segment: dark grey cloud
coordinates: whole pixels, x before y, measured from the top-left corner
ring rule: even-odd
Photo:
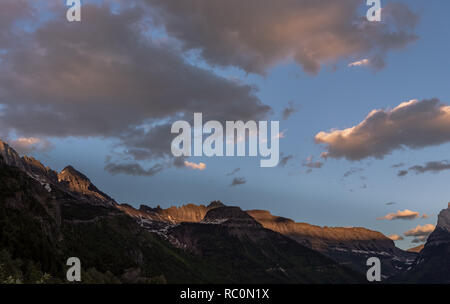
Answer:
[[[405,166],[405,165],[402,161],[401,163],[397,163],[392,165],[391,168],[400,168]]]
[[[293,159],[294,156],[292,154],[286,155],[285,155],[282,153],[280,154],[281,158],[278,165],[281,167],[285,167],[288,163],[289,161]]]
[[[202,112],[205,119],[232,120],[258,120],[267,116],[271,108],[263,104],[255,94],[256,88],[221,77],[208,70],[194,66],[186,62],[182,53],[172,39],[154,38],[151,33],[156,29],[147,8],[140,5],[142,1],[112,9],[110,0],[99,6],[88,4],[83,4],[83,22],[68,23],[65,17],[65,6],[49,5],[49,9],[59,9],[51,20],[40,20],[27,32],[15,30],[14,24],[37,14],[35,6],[23,8],[14,1],[7,0],[0,13],[0,32],[1,37],[9,37],[7,45],[2,45],[0,72],[0,129],[3,135],[11,132],[23,137],[96,137],[113,139],[116,144],[127,156],[139,161],[170,158],[171,122],[179,119],[192,120],[193,112]]]
[[[393,202],[388,202],[385,204],[389,206],[390,205],[394,205],[397,203]]]
[[[442,171],[449,170],[450,170],[450,163],[447,159],[442,161],[432,161],[428,162],[424,165],[418,165],[412,166],[407,170],[400,170],[397,175],[399,176],[403,176],[407,175],[411,171],[417,174],[421,174],[429,172],[434,173],[438,173]]]
[[[437,98],[419,101],[415,100],[402,103],[393,109],[385,110],[372,110],[362,122],[355,126],[341,130],[332,130],[328,132],[320,132],[315,137],[316,143],[325,145],[326,151],[322,153],[322,157],[343,158],[353,161],[372,157],[380,159],[396,150],[407,148],[418,149],[450,142],[450,106],[441,103]]]
[[[297,112],[298,112],[298,107],[294,105],[294,103],[290,101],[287,107],[283,109],[282,113],[282,117],[285,121],[286,120],[293,114]]]
[[[227,176],[231,176],[240,171],[242,169],[238,168],[235,168],[234,170],[226,174]]]
[[[413,166],[408,169],[412,171],[413,171],[417,174],[419,174],[429,172],[437,173],[441,171],[448,170],[450,169],[450,163],[446,160],[442,161],[433,161],[427,162],[424,166],[418,165]]]
[[[159,10],[155,14],[159,23],[168,33],[181,41],[185,50],[198,50],[201,56],[211,65],[236,66],[250,72],[263,74],[269,68],[283,61],[294,59],[307,73],[317,73],[322,64],[336,61],[342,58],[367,56],[382,64],[386,52],[403,47],[416,39],[414,32],[416,16],[407,6],[391,3],[384,6],[383,15],[384,22],[368,22],[359,9],[366,4],[360,0],[323,0],[319,1],[303,0],[287,0],[283,1],[263,0],[252,0],[242,1],[238,0],[218,1],[192,0],[145,0],[149,5]]]
[[[0,17],[0,48],[7,46],[14,43],[14,32],[17,32],[19,29],[15,26],[18,19],[24,19],[33,20],[33,16],[31,7],[29,1],[23,0],[2,0],[1,4]]]
[[[244,184],[248,181],[243,177],[234,177],[230,185],[231,187]]]
[[[398,170],[397,176],[402,177],[407,175],[408,173],[408,171],[406,170],[400,170],[399,172]]]
[[[158,173],[161,172],[164,168],[164,166],[160,164],[156,164],[152,166],[152,167],[148,169],[144,169],[141,165],[137,163],[121,164],[107,163],[104,169],[113,175],[120,174],[124,174],[136,176],[153,176]]]
[[[345,172],[343,176],[343,178],[346,178],[350,176],[364,171],[364,169],[362,168],[351,168]]]

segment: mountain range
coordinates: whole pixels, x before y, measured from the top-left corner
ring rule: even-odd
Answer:
[[[394,242],[379,232],[361,228],[342,228],[320,227],[275,216],[264,210],[243,210],[238,207],[225,205],[218,201],[203,205],[188,205],[165,209],[141,205],[138,209],[128,204],[120,204],[96,187],[84,174],[69,165],[58,173],[32,157],[20,156],[7,144],[0,140],[0,282],[33,282],[64,283],[67,257],[79,257],[83,266],[83,282],[94,283],[359,283],[365,282],[366,259],[375,255],[381,259],[383,280],[387,282],[432,283],[449,283],[450,218],[450,208],[441,212],[436,228],[421,251],[409,252],[396,248]]]

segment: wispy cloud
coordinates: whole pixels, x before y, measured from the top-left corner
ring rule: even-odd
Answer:
[[[297,112],[298,112],[298,108],[291,100],[288,105],[285,109],[283,109],[282,113],[282,117],[285,121],[286,120],[292,115]]]
[[[310,156],[306,158],[305,162],[303,162],[303,166],[310,169],[319,169],[323,167],[324,163],[320,161],[314,161],[314,157],[312,156]]]
[[[366,66],[370,65],[370,60],[368,59],[361,59],[363,60],[356,61],[349,64],[348,63],[348,67],[355,67]]]
[[[402,177],[407,175],[408,174],[408,170],[400,170],[399,172],[398,170],[397,176]]]
[[[293,155],[292,154],[286,155],[285,155],[282,153],[280,154],[281,158],[278,165],[281,167],[285,167],[289,161],[293,159]]]
[[[422,226],[420,225],[419,225],[414,228],[409,230],[404,233],[405,236],[427,236],[433,232],[435,228],[435,226],[431,224],[427,224]]]
[[[417,174],[421,174],[429,172],[434,173],[438,173],[442,171],[449,170],[450,170],[450,162],[446,160],[442,160],[444,161],[432,161],[428,162],[424,165],[416,165],[411,167],[407,170],[401,170],[396,174],[399,176],[403,176],[407,175],[410,171],[412,171]]]
[[[362,168],[352,168],[350,169],[344,173],[343,178],[346,178],[351,176],[355,174],[363,172],[365,170]]]
[[[243,177],[235,177],[232,181],[230,185],[232,187],[245,184],[248,181]]]
[[[153,176],[160,172],[164,169],[164,166],[160,164],[153,165],[152,167],[148,169],[144,169],[141,165],[137,163],[123,164],[107,163],[104,169],[113,175],[120,174],[124,174],[136,176],[144,176],[148,177]]]
[[[226,174],[227,176],[231,176],[240,171],[242,169],[238,168],[235,168],[234,170]]]
[[[394,164],[390,167],[393,168],[400,168],[405,166],[405,163],[401,162],[399,163]]]
[[[198,164],[194,162],[185,161],[184,163],[185,167],[195,170],[199,170],[201,171],[206,169],[206,164],[202,162],[198,163]]]
[[[394,234],[387,237],[394,241],[398,241],[403,240],[405,239],[401,236],[396,234]]]
[[[414,237],[414,238],[411,243],[416,243],[425,242],[429,235],[434,231],[435,227],[435,226],[431,224],[427,224],[422,226],[420,224],[416,227],[405,232],[404,233],[405,236]]]
[[[420,213],[415,211],[411,211],[411,210],[406,209],[402,211],[399,210],[395,213],[390,213],[382,217],[377,218],[377,220],[400,220],[398,219],[405,220],[411,220],[416,219],[420,217]]]
[[[48,140],[35,137],[20,137],[14,140],[10,140],[9,142],[14,149],[21,154],[25,154],[30,153],[34,151],[46,151],[50,149],[52,145],[51,144]]]

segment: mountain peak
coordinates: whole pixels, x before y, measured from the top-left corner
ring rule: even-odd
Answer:
[[[438,218],[438,222],[436,228],[444,229],[450,232],[450,203],[448,209],[444,209],[439,213]]]
[[[220,201],[212,201],[207,207],[207,208],[212,209],[212,208],[225,207],[225,205]]]
[[[65,184],[71,192],[80,193],[87,196],[103,202],[113,201],[113,199],[101,191],[91,182],[89,178],[74,168],[73,166],[69,165],[62,170],[58,175],[58,182]]]
[[[89,180],[86,176],[79,171],[75,169],[72,165],[67,165],[60,173],[60,174],[65,175],[71,175],[76,176],[82,179]]]
[[[58,178],[57,177],[57,172],[54,171],[49,167],[44,166],[40,161],[30,156],[23,156],[22,159],[22,163],[25,170],[26,171],[36,178],[37,178],[42,181],[43,180],[51,181],[53,182],[57,182]]]
[[[5,142],[1,140],[0,141],[0,157],[1,155],[0,161],[1,161],[8,165],[18,167],[22,169],[23,169],[23,166],[22,161],[18,153]]]
[[[220,207],[209,210],[205,216],[205,219],[220,219],[239,218],[244,218],[246,219],[251,218],[248,214],[238,207],[226,206],[222,206],[224,207]]]
[[[252,217],[240,208],[238,207],[226,206],[211,209],[208,211],[202,221],[202,223],[213,224],[223,224],[228,226],[241,227],[253,227],[262,228],[262,225],[259,223]]]

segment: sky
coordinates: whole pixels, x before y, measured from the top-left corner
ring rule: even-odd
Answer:
[[[267,209],[273,214],[321,226],[365,227],[402,238],[395,244],[404,249],[420,245],[449,201],[450,102],[449,81],[450,26],[448,1],[382,1],[381,22],[368,22],[364,17],[368,8],[363,0],[323,1],[300,0],[211,2],[196,0],[81,1],[81,22],[67,22],[65,0],[2,0],[0,12],[0,136],[23,154],[29,154],[58,171],[70,164],[88,176],[98,187],[121,203],[167,207],[189,203],[204,204],[217,200],[246,209]],[[264,120],[280,122],[280,152],[284,161],[274,168],[261,168],[257,157],[191,157],[177,161],[170,153],[170,125],[177,119],[192,120],[194,112],[202,112],[206,120]]]

